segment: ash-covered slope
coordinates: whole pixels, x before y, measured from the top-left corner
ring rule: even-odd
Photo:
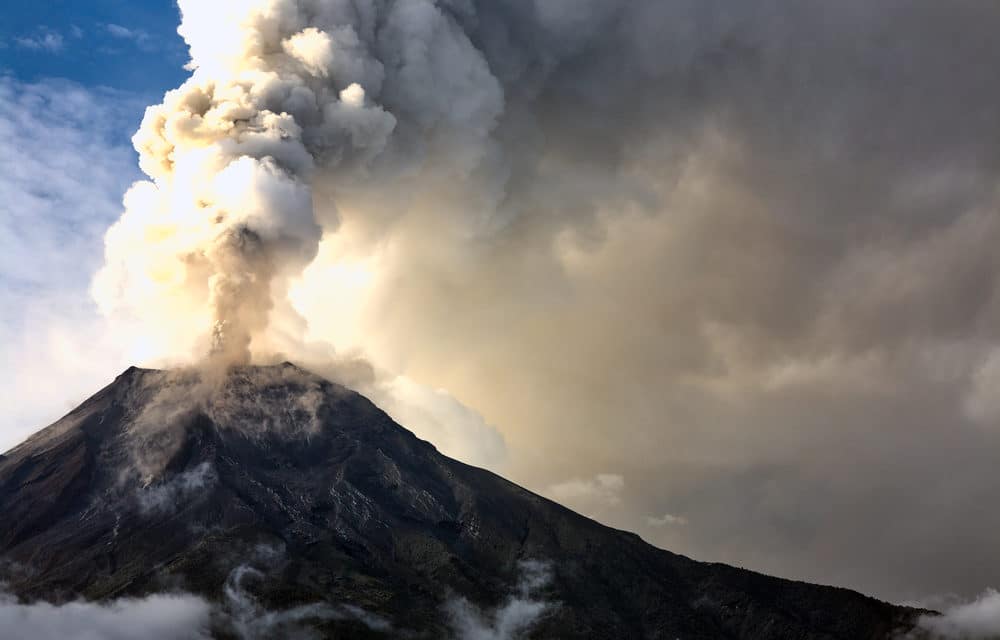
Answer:
[[[846,639],[886,638],[910,620],[913,613],[846,590],[777,579],[722,565],[700,563],[650,546],[635,535],[605,527],[489,473],[448,458],[394,422],[364,397],[288,364],[238,368],[212,384],[194,374],[131,368],[77,409],[0,458],[0,556],[9,590],[26,599],[106,599],[171,591],[190,592],[220,603],[252,593],[255,608],[288,612],[329,637],[451,637],[463,611],[504,607],[520,580],[519,606],[532,638],[729,638]],[[234,633],[232,617],[216,622],[216,635]]]

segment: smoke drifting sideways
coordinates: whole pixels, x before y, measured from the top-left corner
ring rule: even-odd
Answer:
[[[617,504],[608,504],[617,527],[645,526],[656,543],[692,556],[750,566],[774,574],[853,587],[896,601],[947,590],[970,596],[992,583],[1000,557],[992,536],[1000,517],[980,507],[1000,486],[994,467],[1000,420],[1000,278],[996,135],[1000,122],[995,66],[1000,9],[991,3],[686,0],[262,0],[203,3],[181,0],[181,32],[190,46],[193,77],[151,110],[135,141],[150,179],[129,191],[124,217],[107,235],[107,260],[92,289],[105,312],[142,325],[138,361],[158,367],[164,358],[197,360],[210,350],[236,361],[278,351],[297,363],[355,350],[380,368],[451,395],[475,409],[483,425],[497,425],[510,452],[508,474],[527,486],[546,487],[603,473],[628,477]],[[647,516],[679,513],[686,526],[655,527]]]

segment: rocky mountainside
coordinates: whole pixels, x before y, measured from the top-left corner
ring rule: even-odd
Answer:
[[[540,638],[831,639],[857,640],[887,638],[910,624],[915,613],[846,590],[778,579],[723,565],[701,563],[651,546],[633,534],[608,528],[485,471],[448,458],[397,424],[363,396],[288,364],[238,368],[213,381],[193,373],[132,368],[69,414],[0,458],[0,576],[11,592],[26,600],[109,599],[173,591],[200,595],[227,611],[213,622],[216,637],[241,637],[249,624],[312,627],[320,637],[520,637]],[[475,635],[476,625],[499,629],[494,636]]]

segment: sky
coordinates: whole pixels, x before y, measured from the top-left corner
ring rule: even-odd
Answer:
[[[122,193],[141,175],[130,140],[147,106],[185,78],[186,49],[176,31],[178,12],[173,2],[45,2],[5,5],[0,26],[0,192],[2,199],[0,254],[0,353],[7,364],[0,385],[5,410],[0,418],[0,447],[5,449],[88,396],[102,378],[120,369],[126,354],[117,353],[88,291],[90,277],[100,264],[104,232],[120,213]]]
[[[455,455],[672,551],[788,577],[855,588],[897,602],[973,596],[999,585],[996,451],[1000,445],[1000,296],[997,195],[1000,92],[994,88],[1000,6],[970,1],[865,2],[694,0],[417,0],[380,6],[336,0],[262,0],[236,18],[227,4],[183,2],[184,26],[173,3],[19,3],[0,20],[0,390],[0,450],[51,422],[134,362],[152,366],[185,362],[217,339],[238,358],[285,354],[361,389],[405,425]],[[247,242],[269,259],[253,260]]]
[[[0,65],[6,74],[25,82],[57,78],[74,81],[88,87],[110,87],[154,98],[183,81],[187,74],[182,67],[187,60],[186,49],[176,31],[178,16],[176,4],[167,0],[92,0],[85,2],[47,0],[39,3],[12,3],[4,8],[4,19],[0,27]],[[126,133],[137,125],[137,121],[120,131]],[[130,115],[135,120],[142,113]]]

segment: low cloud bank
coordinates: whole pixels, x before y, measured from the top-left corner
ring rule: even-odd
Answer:
[[[264,573],[248,565],[240,565],[230,573],[223,590],[223,602],[215,604],[193,594],[159,594],[140,599],[125,598],[105,603],[77,601],[59,605],[41,601],[25,603],[0,591],[0,640],[138,640],[211,640],[214,631],[222,630],[240,640],[308,640],[319,637],[314,628],[318,623],[333,621],[355,621],[374,631],[388,633],[394,629],[388,620],[353,605],[319,602],[276,611],[267,609],[251,592],[252,582],[264,579]]]
[[[240,640],[265,640],[275,638],[287,640],[307,640],[320,637],[315,626],[332,621],[352,621],[390,637],[409,637],[411,633],[394,627],[391,621],[354,605],[318,602],[281,610],[270,610],[252,593],[253,583],[265,579],[264,572],[244,563],[231,572],[223,589],[223,602],[214,604],[198,596],[182,593],[153,595],[143,599],[122,599],[104,603],[77,601],[60,605],[44,602],[24,603],[0,591],[0,639],[5,640],[128,640],[210,640],[213,632],[222,629]],[[511,593],[495,611],[484,612],[460,595],[446,602],[445,609],[452,631],[451,640],[514,640],[522,638],[557,605],[544,598],[542,593],[552,580],[551,565],[530,559],[520,563],[518,581]]]
[[[5,640],[63,640],[70,638],[77,640],[133,640],[139,637],[149,640],[198,640],[210,638],[209,629],[212,609],[210,604],[197,596],[176,594],[178,595],[155,595],[142,599],[124,599],[105,604],[78,602],[57,605],[43,602],[24,604],[9,596],[0,596],[0,636]]]
[[[917,630],[907,638],[929,638],[935,640],[995,640],[1000,637],[1000,592],[994,589],[989,589],[973,601],[954,605],[945,609],[942,615],[925,616],[920,619]]]

